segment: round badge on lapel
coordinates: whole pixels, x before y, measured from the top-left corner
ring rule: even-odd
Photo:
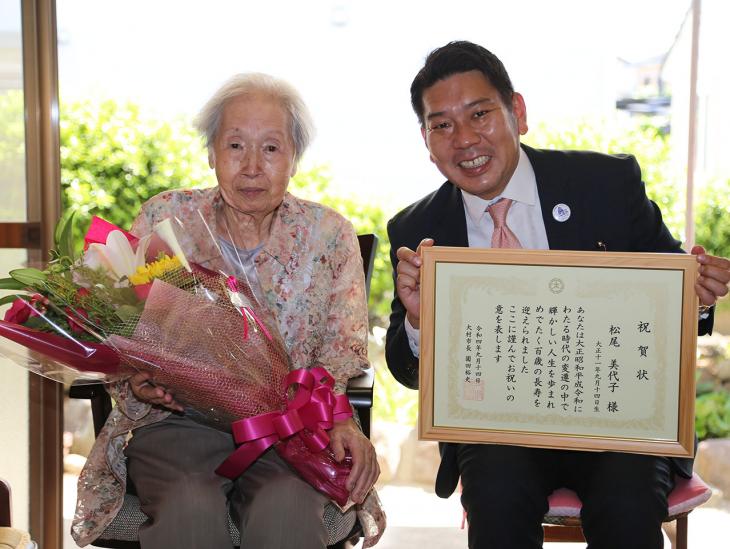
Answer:
[[[554,206],[552,213],[554,219],[559,222],[564,222],[568,220],[571,215],[571,211],[569,206],[563,203],[559,203]]]

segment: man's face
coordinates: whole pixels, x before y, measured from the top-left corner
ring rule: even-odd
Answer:
[[[423,136],[432,160],[442,174],[461,189],[484,199],[491,199],[501,194],[515,170],[519,159],[519,137],[527,132],[525,101],[519,93],[513,93],[511,108],[505,104],[496,88],[478,70],[455,74],[434,84],[423,92],[424,118]]]

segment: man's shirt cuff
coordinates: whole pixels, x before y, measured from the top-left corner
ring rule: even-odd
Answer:
[[[418,358],[420,353],[420,330],[413,327],[409,321],[406,314],[404,325],[408,340],[409,346],[414,356],[414,357]]]
[[[700,321],[705,320],[710,317],[710,313],[714,305],[712,306],[700,306],[698,312],[698,318]]]

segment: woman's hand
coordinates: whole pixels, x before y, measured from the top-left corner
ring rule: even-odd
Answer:
[[[356,503],[362,503],[379,476],[380,470],[377,462],[375,450],[369,439],[364,435],[352,418],[334,423],[334,427],[329,432],[331,448],[337,461],[343,460],[348,449],[352,457],[353,465],[351,472],[346,482],[346,486],[350,493],[351,499]]]
[[[161,386],[154,385],[150,382],[151,374],[147,372],[140,372],[132,376],[128,381],[133,393],[138,400],[150,404],[167,408],[173,411],[183,412],[183,406],[174,399],[174,395]]]

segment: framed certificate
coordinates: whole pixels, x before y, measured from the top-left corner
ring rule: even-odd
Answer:
[[[671,254],[551,251],[433,247],[422,249],[421,288],[419,438],[451,442],[496,443],[578,450],[611,450],[660,455],[692,457],[694,450],[694,411],[697,322],[697,300],[694,287],[697,276],[697,260],[691,255]]]

